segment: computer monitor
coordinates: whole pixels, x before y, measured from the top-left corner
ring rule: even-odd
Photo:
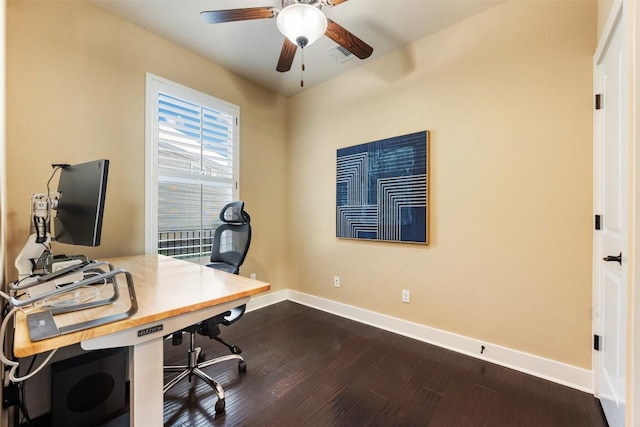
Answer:
[[[86,246],[96,246],[100,245],[107,180],[109,165],[109,160],[103,159],[80,164],[67,166],[62,169],[57,190],[59,194],[57,203],[53,206],[57,211],[54,221],[54,232],[55,240],[61,243]]]

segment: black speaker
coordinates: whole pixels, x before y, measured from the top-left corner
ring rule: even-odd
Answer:
[[[127,354],[126,349],[110,349],[90,352],[52,364],[52,379],[51,384],[52,400],[52,423],[53,427],[84,426],[99,426],[120,415],[126,408],[126,376]]]

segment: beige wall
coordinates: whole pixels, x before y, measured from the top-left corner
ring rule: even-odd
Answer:
[[[32,193],[45,192],[47,180],[52,172],[51,163],[77,163],[105,157],[111,161],[102,243],[97,249],[56,245],[55,253],[84,253],[93,257],[100,257],[142,253],[144,249],[145,72],[149,72],[241,106],[241,194],[252,217],[254,229],[253,245],[243,271],[245,275],[255,271],[260,279],[271,281],[275,290],[285,286],[286,264],[285,254],[286,217],[280,207],[285,205],[286,155],[285,132],[286,98],[263,89],[182,48],[161,39],[88,3],[76,1],[9,1],[7,11],[7,147],[8,259],[13,260],[28,233],[29,198]],[[9,279],[16,274],[11,261],[6,274]]]
[[[609,14],[614,3],[614,0],[597,0],[597,35],[599,40],[601,36]]]
[[[5,113],[6,109],[5,102],[5,32],[1,30],[0,35],[0,290],[5,290],[5,284],[2,277],[5,266],[6,243],[5,242],[5,228],[6,224],[5,215],[5,196],[6,192],[5,167]],[[5,28],[6,18],[6,0],[0,0],[0,28]],[[4,410],[0,412],[0,426],[4,427],[8,425],[8,421],[4,415]],[[0,399],[3,399],[3,386],[0,390]]]
[[[3,276],[2,272],[4,271],[6,262],[6,244],[5,240],[6,216],[6,175],[5,171],[6,157],[6,145],[5,141],[6,135],[6,105],[5,64],[5,41],[6,35],[3,30],[0,34],[0,132],[0,289],[5,291]],[[0,28],[5,28],[6,20],[6,0],[0,0]],[[2,424],[0,415],[0,426]]]
[[[244,273],[256,272],[276,289],[291,288],[590,369],[591,316],[592,56],[595,48],[598,18],[594,2],[508,2],[323,85],[287,100],[240,78],[207,61],[84,2],[9,2],[7,12],[7,165],[8,259],[12,260],[28,232],[28,199],[31,193],[44,191],[52,162],[79,162],[103,156],[112,160],[102,247],[83,252],[95,257],[139,253],[144,250],[144,78],[147,71],[241,106],[242,171],[240,189],[254,220],[254,241]],[[430,165],[430,244],[426,246],[351,241],[335,239],[335,149],[425,129],[431,130]],[[412,304],[400,303],[400,289],[412,290]],[[332,288],[334,274],[342,277],[342,288]],[[61,246],[57,250],[70,253],[77,249]]]
[[[596,2],[506,2],[435,35],[290,99],[289,108],[289,173],[290,247],[291,288],[308,293],[578,366],[591,369],[592,137],[592,57],[596,44]],[[335,239],[335,149],[425,129],[430,130],[430,245],[422,246]],[[411,290],[411,305],[401,303],[401,289]],[[342,288],[332,287],[334,274],[342,277]]]

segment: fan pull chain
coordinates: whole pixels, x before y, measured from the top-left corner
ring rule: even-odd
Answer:
[[[301,48],[301,78],[300,83],[301,87],[304,87],[303,74],[305,70],[304,57],[304,48]]]

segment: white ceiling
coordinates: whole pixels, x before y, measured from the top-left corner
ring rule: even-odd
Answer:
[[[328,51],[337,45],[325,36],[303,50],[306,68],[304,75],[304,88],[300,88],[300,48],[297,52],[290,72],[282,73],[275,70],[284,38],[278,31],[275,19],[268,19],[212,24],[206,24],[200,18],[200,11],[268,6],[282,8],[281,0],[88,0],[93,4],[202,56],[243,77],[280,94],[291,96],[395,50],[487,9],[503,0],[350,0],[337,6],[322,9],[327,16],[374,48],[373,54],[364,61],[354,57],[340,64]]]

